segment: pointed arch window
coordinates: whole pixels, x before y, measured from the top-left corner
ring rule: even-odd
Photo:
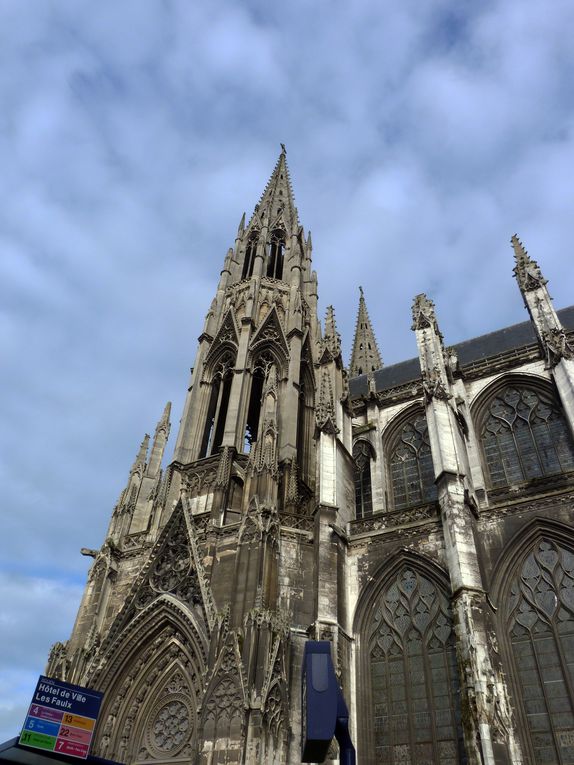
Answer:
[[[245,432],[244,437],[244,452],[249,453],[252,446],[257,440],[262,403],[263,389],[265,380],[268,372],[271,365],[275,363],[275,359],[270,351],[262,351],[254,363],[252,376],[249,402]]]
[[[315,426],[314,407],[314,393],[313,374],[307,360],[303,359],[301,364],[299,390],[297,432],[297,458],[300,477],[308,486],[312,485],[315,473],[314,460],[313,439]]]
[[[574,470],[574,445],[565,420],[558,404],[550,392],[519,385],[508,385],[493,398],[488,407],[481,430],[482,445],[491,485],[495,488],[514,484],[548,475]]]
[[[222,444],[233,376],[233,370],[235,359],[231,353],[226,353],[221,359],[218,364],[212,380],[206,420],[203,435],[199,457],[203,458],[215,453]]]
[[[270,242],[269,256],[267,270],[267,277],[278,279],[282,279],[284,262],[285,242],[286,235],[283,229],[278,228],[273,230],[271,235]]]
[[[388,583],[375,602],[367,628],[366,642],[369,682],[371,695],[368,714],[369,738],[373,744],[363,756],[368,764],[388,763],[395,765],[406,763],[427,763],[437,765],[466,763],[462,737],[459,687],[451,612],[447,595],[434,581],[406,563]]]
[[[373,514],[372,497],[371,468],[371,463],[372,455],[370,446],[365,440],[358,440],[353,447],[354,468],[355,498],[356,519],[368,517]]]
[[[419,504],[423,504],[435,501],[437,497],[437,491],[434,481],[434,472],[426,419],[423,413],[419,413],[402,425],[391,446],[389,461],[393,508],[402,509]]]
[[[259,237],[259,232],[255,230],[250,235],[247,244],[244,257],[242,275],[242,279],[250,278],[252,276]]]
[[[561,765],[574,762],[574,553],[551,539],[538,539],[511,581],[506,612],[506,630],[511,646],[510,656],[517,693],[515,697],[526,725],[526,732],[533,762]]]

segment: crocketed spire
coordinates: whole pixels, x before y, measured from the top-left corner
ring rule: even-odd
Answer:
[[[349,374],[353,377],[371,372],[381,368],[383,364],[368,313],[363,291],[362,287],[359,287],[360,291],[360,296],[353,348],[351,358]]]

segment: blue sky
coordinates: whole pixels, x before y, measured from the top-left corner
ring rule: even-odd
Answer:
[[[333,302],[348,357],[361,284],[386,364],[416,355],[409,314],[413,296],[424,290],[434,299],[446,343],[453,343],[527,318],[512,276],[510,237],[516,230],[546,273],[557,308],[573,303],[574,95],[573,4],[568,0],[545,4],[524,0],[482,2],[338,0],[279,4],[230,0],[191,3],[186,0],[4,0],[0,5],[0,268],[1,438],[0,643],[10,648],[0,656],[0,741],[17,733],[38,672],[42,672],[51,642],[68,637],[89,563],[78,550],[101,545],[110,515],[144,432],[152,432],[167,400],[172,400],[175,431],[196,344],[224,257],[243,211],[251,212],[285,142],[300,220],[312,232],[322,308]]]

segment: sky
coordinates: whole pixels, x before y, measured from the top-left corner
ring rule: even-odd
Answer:
[[[80,547],[98,548],[144,432],[152,433],[167,400],[173,401],[171,449],[202,324],[243,211],[251,214],[284,143],[301,224],[312,233],[322,312],[332,303],[348,360],[362,284],[384,363],[391,364],[417,355],[409,311],[414,295],[424,291],[433,299],[447,345],[527,319],[512,273],[511,235],[517,232],[544,272],[557,308],[573,304],[574,164],[574,5],[571,1],[489,0],[479,3],[450,0],[294,0],[282,4],[259,0],[3,0],[0,4],[0,514],[0,742],[18,733],[38,675],[43,671],[51,643],[69,636],[91,559],[80,556]]]

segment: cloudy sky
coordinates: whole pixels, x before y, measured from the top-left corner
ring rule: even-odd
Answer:
[[[511,234],[517,231],[548,277],[557,308],[573,303],[574,173],[574,5],[571,0],[456,2],[452,0],[324,0],[271,3],[266,0],[101,0],[3,0],[0,4],[0,418],[1,535],[0,542],[0,741],[17,734],[38,673],[43,669],[51,642],[68,637],[88,567],[78,548],[101,546],[111,512],[144,432],[152,432],[166,401],[173,400],[175,430],[196,345],[226,251],[243,211],[251,212],[285,142],[301,223],[312,231],[322,308],[333,302],[347,355],[352,341],[359,285],[363,285],[385,364],[416,355],[409,314],[413,295],[424,290],[436,301],[440,325],[450,344],[527,318],[512,276]]]

